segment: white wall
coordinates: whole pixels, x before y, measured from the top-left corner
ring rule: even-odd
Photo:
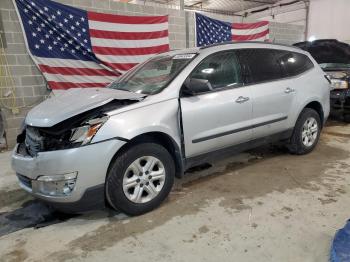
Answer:
[[[308,37],[314,36],[318,39],[327,38],[333,38],[337,39],[341,41],[350,42],[350,0],[311,0],[310,7]]]

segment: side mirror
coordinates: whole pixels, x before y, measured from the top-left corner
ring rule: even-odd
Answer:
[[[185,86],[186,87],[184,91],[189,94],[194,94],[206,92],[214,90],[213,89],[209,81],[210,80],[203,79],[191,78],[187,78],[184,84]]]

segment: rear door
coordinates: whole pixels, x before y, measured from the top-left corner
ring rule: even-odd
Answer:
[[[241,49],[239,52],[239,57],[243,65],[246,73],[246,77],[245,81],[247,85],[251,87],[252,95],[253,111],[252,115],[253,135],[254,138],[260,138],[289,129],[288,119],[295,97],[295,90],[291,79],[285,77],[282,65],[278,59],[278,50],[270,49],[258,48],[256,49]]]
[[[189,77],[208,80],[213,88],[213,91],[189,95],[183,95],[181,98],[181,106],[186,157],[190,157],[249,141],[252,137],[251,122],[252,110],[251,91],[250,87],[244,87],[242,82],[241,68],[236,55],[235,51],[230,50],[216,53],[208,56],[196,67]]]

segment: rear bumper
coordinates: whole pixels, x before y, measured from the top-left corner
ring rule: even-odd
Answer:
[[[45,152],[41,152],[35,157],[33,157],[19,153],[17,144],[12,155],[12,166],[18,176],[20,186],[26,191],[35,197],[43,201],[60,210],[67,212],[82,212],[104,206],[105,199],[104,192],[104,184],[109,165],[116,152],[126,143],[124,141],[116,140],[110,140],[77,148]],[[69,174],[76,173],[77,175],[73,190],[69,194],[59,195],[43,193],[42,187],[38,186],[39,182],[38,177],[45,176],[50,178],[59,175]],[[49,181],[51,190],[55,184]],[[58,182],[56,187],[60,187],[62,183]]]

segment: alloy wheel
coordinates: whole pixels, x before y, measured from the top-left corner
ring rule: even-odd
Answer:
[[[318,124],[315,118],[311,117],[309,117],[305,122],[302,129],[302,142],[306,147],[310,147],[313,146],[318,136],[318,133],[319,129]]]
[[[135,203],[145,203],[150,201],[156,197],[161,191],[164,185],[165,177],[166,177],[165,170],[163,163],[157,158],[152,156],[144,156],[137,159],[129,165],[124,174],[123,181],[123,191],[126,197],[131,201]]]

